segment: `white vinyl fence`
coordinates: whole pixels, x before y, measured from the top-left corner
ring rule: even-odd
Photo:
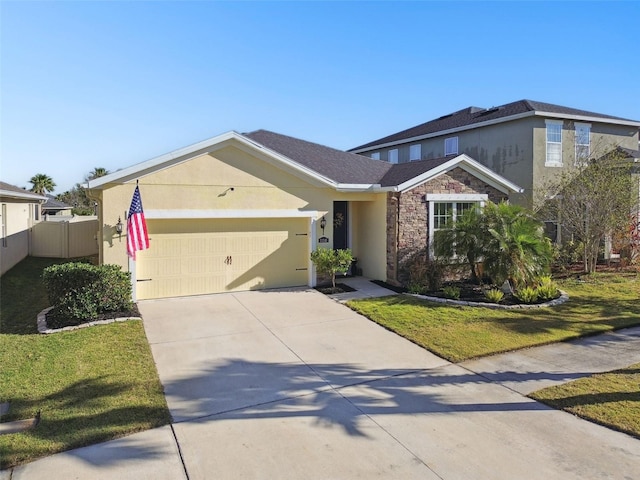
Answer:
[[[67,258],[73,258],[98,254],[98,246],[97,239],[99,223],[96,217],[75,217],[70,221],[45,221],[35,224],[31,230],[30,249],[29,255],[36,257]]]

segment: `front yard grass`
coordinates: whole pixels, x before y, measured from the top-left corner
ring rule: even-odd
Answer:
[[[40,277],[45,266],[62,262],[49,259],[27,258],[3,276],[0,282],[0,402],[10,402],[10,412],[2,421],[30,418],[41,410],[41,422],[36,428],[19,433],[0,435],[0,468],[6,468],[58,452],[104,441],[169,423],[170,417],[142,324],[136,320],[47,335],[37,334],[36,314],[49,305]]]
[[[569,383],[540,390],[529,395],[533,399],[540,401],[554,408],[561,409],[602,425],[627,433],[640,439],[640,363],[619,370],[595,375],[573,381]]]
[[[478,307],[447,306],[404,295],[349,301],[347,305],[375,322],[450,361],[457,362],[476,357],[550,343],[640,324],[640,276],[634,273],[616,274],[597,273],[577,279],[566,279],[558,282],[560,288],[570,295],[569,301],[559,306],[522,310],[496,310]]]

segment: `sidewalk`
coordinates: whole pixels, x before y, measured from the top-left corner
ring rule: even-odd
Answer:
[[[573,341],[557,343],[505,353],[463,362],[459,365],[493,382],[499,383],[516,392],[526,395],[543,388],[564,383],[593,374],[615,370],[640,362],[640,327],[632,327],[613,332],[577,339]]]

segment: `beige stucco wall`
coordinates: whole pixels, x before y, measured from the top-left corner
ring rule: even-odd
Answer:
[[[29,230],[33,224],[34,220],[34,209],[39,209],[39,204],[23,200],[4,198],[0,198],[0,203],[6,206],[6,217],[4,220],[6,227],[6,247],[0,244],[0,275],[3,274],[23,259],[29,254]]]
[[[370,272],[384,272],[385,219],[383,209],[385,193],[340,193],[331,188],[311,183],[308,179],[284,170],[278,163],[274,165],[257,154],[231,145],[211,154],[204,155],[139,178],[139,186],[145,212],[161,210],[206,210],[210,211],[257,210],[272,211],[283,210],[318,211],[317,220],[325,215],[327,223],[324,234],[332,240],[333,201],[342,200],[363,203],[353,210],[358,213],[352,218],[357,226],[352,231],[353,249],[355,254],[362,257]],[[127,270],[129,261],[126,255],[126,235],[118,236],[114,229],[119,217],[125,223],[125,213],[129,207],[135,186],[135,181],[125,184],[107,185],[103,191],[92,191],[91,195],[98,200],[101,224],[101,262],[117,264]],[[316,221],[315,246],[322,232]],[[371,252],[379,245],[383,245],[381,253],[375,255]],[[359,221],[360,216],[366,217],[367,221]],[[332,242],[320,246],[332,247]],[[372,226],[377,222],[382,227]]]
[[[369,278],[382,280],[386,279],[386,194],[377,194],[373,200],[365,202],[352,202],[352,218],[356,219],[352,223],[354,254],[358,259],[357,267],[362,269],[363,275]]]

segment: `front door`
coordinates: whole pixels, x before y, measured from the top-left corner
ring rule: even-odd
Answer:
[[[333,238],[334,236],[333,245],[334,249],[344,249],[349,248],[349,232],[348,201],[333,201]]]

